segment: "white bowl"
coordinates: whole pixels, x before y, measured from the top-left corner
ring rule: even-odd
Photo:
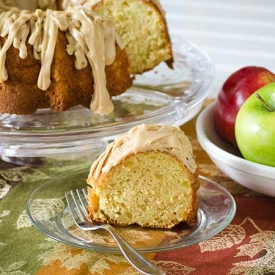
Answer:
[[[212,103],[203,110],[199,116],[196,123],[196,128],[198,140],[203,149],[205,150],[211,159],[217,166],[217,167],[229,177],[240,184],[250,189],[261,193],[267,195],[275,197],[275,168],[268,166],[255,163],[244,159],[236,148],[234,148],[231,144],[220,137],[215,130],[213,116],[215,103]]]

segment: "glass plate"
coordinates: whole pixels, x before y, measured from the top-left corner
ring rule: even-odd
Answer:
[[[169,230],[144,228],[138,226],[116,227],[119,233],[135,247],[140,251],[145,252],[153,252],[169,250],[188,246],[205,240],[215,235],[224,229],[232,220],[235,214],[236,208],[235,201],[228,191],[214,181],[200,176],[199,203],[199,208],[196,223],[189,225],[182,223]],[[66,191],[73,189],[85,187],[85,183],[89,171],[85,169],[62,175],[46,182],[33,192],[27,203],[27,212],[32,222],[41,232],[58,241],[74,246],[85,249],[103,252],[114,253],[121,252],[106,231],[100,230],[86,232],[82,231],[76,227],[68,211],[64,195]]]
[[[28,157],[45,157],[60,154],[82,153],[97,151],[106,147],[107,143],[119,134],[125,132],[135,125],[143,123],[155,123],[179,125],[189,120],[199,111],[204,98],[208,95],[213,78],[213,67],[209,57],[192,44],[182,39],[172,39],[174,58],[174,70],[170,69],[166,64],[162,63],[153,70],[138,76],[133,87],[120,96],[112,98],[116,109],[112,114],[103,116],[92,114],[89,109],[78,106],[67,111],[55,113],[43,108],[32,115],[23,116],[17,115],[0,114],[0,154],[2,158],[13,157],[21,158]]]

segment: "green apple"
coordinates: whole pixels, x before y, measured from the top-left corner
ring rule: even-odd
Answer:
[[[243,104],[238,113],[235,124],[235,135],[238,147],[245,159],[262,164],[275,167],[275,83],[272,83],[261,88],[251,95]]]

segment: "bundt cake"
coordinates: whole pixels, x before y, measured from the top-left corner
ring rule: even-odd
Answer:
[[[130,63],[130,72],[133,74],[140,74],[153,68],[161,62],[165,61],[169,67],[172,67],[173,58],[170,39],[165,18],[165,13],[158,0],[76,0],[62,0],[62,9],[66,9],[68,6],[80,4],[88,8],[105,17],[113,19],[115,23],[115,27],[125,47],[129,57]]]
[[[87,179],[88,189],[88,200],[89,204],[87,208],[90,218],[97,221],[123,226],[137,224],[143,227],[164,228],[170,228],[181,222],[191,223],[195,221],[198,208],[198,198],[197,191],[199,187],[198,169],[194,159],[191,144],[188,138],[179,127],[142,124],[133,128],[113,141],[92,165]]]
[[[114,1],[84,0],[79,1],[61,0],[32,0],[26,1],[12,0],[0,0],[0,41],[1,45],[0,54],[0,113],[30,114],[41,108],[49,107],[54,111],[63,111],[77,105],[89,106],[93,112],[101,114],[108,114],[113,111],[112,96],[120,95],[131,87],[134,78],[131,74],[149,69],[165,59],[170,65],[172,58],[159,53],[171,50],[167,28],[161,27],[161,31],[157,34],[150,32],[152,39],[152,44],[164,44],[163,37],[160,41],[156,40],[157,35],[164,37],[168,45],[157,52],[158,47],[146,46],[151,53],[145,53],[134,47],[138,42],[136,33],[129,35],[123,33],[130,30],[121,26],[129,24],[130,19],[136,11],[132,8],[127,8],[127,4],[136,3],[139,9],[148,7],[148,14],[155,13],[155,20],[158,20],[166,27],[163,15],[156,5],[143,0]],[[115,29],[114,22],[108,17],[115,18],[115,22],[124,37],[122,42]],[[112,1],[116,7],[116,12],[111,15]],[[143,54],[146,61],[139,59]],[[158,57],[154,57],[153,50]],[[126,50],[123,43],[127,44]]]
[[[55,11],[47,8],[53,6],[54,1],[40,1],[45,11],[38,9],[34,11],[22,10],[17,7],[8,6],[9,2],[16,5],[16,1],[5,1],[0,1],[0,25],[1,39],[0,62],[0,113],[32,114],[36,109],[50,106],[54,111],[65,110],[80,104],[87,107],[91,104],[91,110],[101,114],[107,114],[113,111],[113,105],[109,95],[119,95],[132,85],[132,79],[129,73],[129,64],[127,55],[115,31],[114,26],[110,19],[104,19],[79,6],[73,8],[69,7],[66,11]],[[36,1],[29,1],[30,7]]]

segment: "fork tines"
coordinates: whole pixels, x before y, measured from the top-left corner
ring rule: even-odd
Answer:
[[[69,209],[76,224],[79,226],[89,220],[87,218],[88,213],[86,207],[88,205],[87,198],[87,193],[86,189],[82,188],[84,189],[78,189],[65,192],[65,195]]]

